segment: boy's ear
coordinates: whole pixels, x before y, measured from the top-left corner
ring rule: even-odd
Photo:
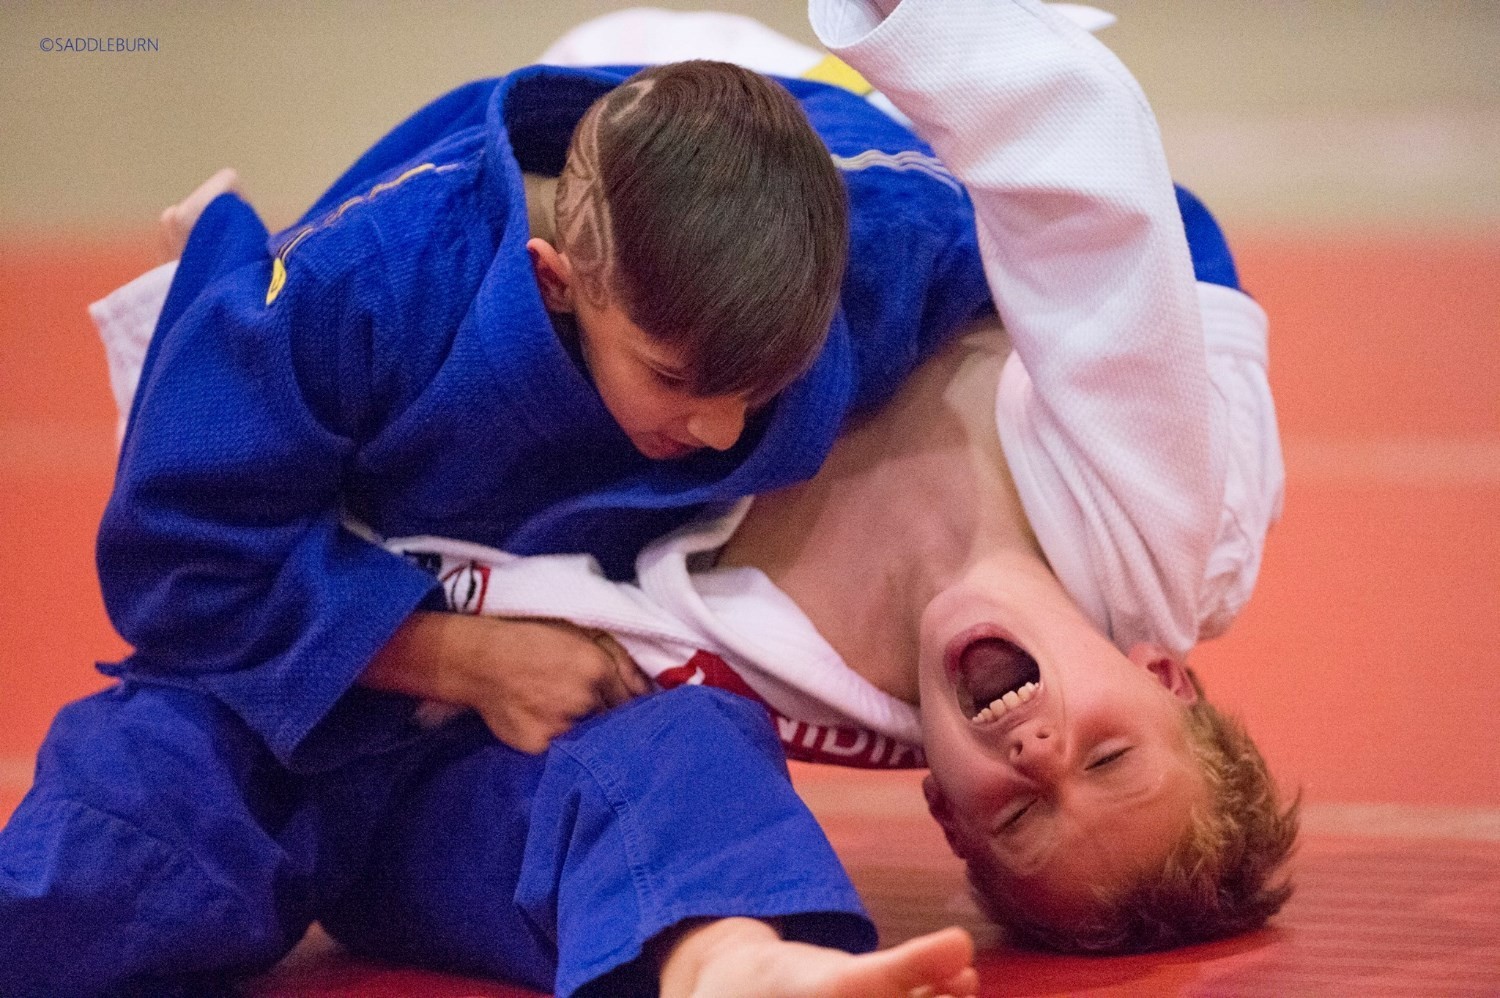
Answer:
[[[559,251],[551,244],[541,238],[531,238],[526,245],[545,307],[551,312],[572,313],[574,309],[572,265],[566,254]]]
[[[960,858],[967,860],[953,815],[950,802],[937,783],[934,777],[929,773],[922,781],[922,787],[929,811],[943,830],[951,851]]]
[[[1149,671],[1166,689],[1186,703],[1195,703],[1198,699],[1197,688],[1189,677],[1186,665],[1176,659],[1159,646],[1140,642],[1130,649],[1128,657],[1132,663]]]

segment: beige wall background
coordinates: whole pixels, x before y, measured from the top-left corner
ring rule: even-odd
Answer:
[[[149,227],[157,212],[222,164],[239,167],[252,197],[273,226],[291,221],[363,148],[412,110],[456,84],[526,64],[567,26],[629,3],[463,0],[290,3],[164,0],[8,2],[0,16],[0,233],[125,234]],[[1105,4],[1121,21],[1100,35],[1139,76],[1158,113],[1174,171],[1232,224],[1277,230],[1371,225],[1491,232],[1500,220],[1500,1],[1462,2],[1119,0]],[[721,2],[713,8],[751,15],[800,40],[812,42],[802,1]],[[78,37],[154,38],[155,52],[43,52],[43,38]],[[659,5],[688,10],[701,4],[666,2]]]

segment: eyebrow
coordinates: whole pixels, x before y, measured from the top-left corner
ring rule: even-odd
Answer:
[[[1163,766],[1156,770],[1154,783],[1150,778],[1152,773],[1144,768],[1149,759],[1145,756],[1132,752],[1112,767],[1112,773],[1127,774],[1127,779],[1110,781],[1107,773],[1104,782],[1111,799],[1122,803],[1144,799],[1150,799],[1161,792],[1170,774],[1170,766]],[[1110,782],[1123,783],[1123,787],[1113,788],[1107,786]]]
[[[1040,834],[1034,827],[1026,833],[1024,842],[1018,847],[1004,836],[1004,832],[998,831],[991,836],[991,843],[997,857],[1003,860],[1009,874],[1015,876],[1030,876],[1045,867],[1055,851],[1057,844],[1056,836]]]

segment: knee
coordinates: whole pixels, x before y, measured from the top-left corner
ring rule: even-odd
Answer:
[[[191,968],[238,973],[268,966],[294,944],[308,920],[299,889],[304,861],[288,853],[265,820],[279,791],[268,753],[226,709],[194,693],[128,686],[116,687],[66,706],[57,716],[39,754],[36,783],[0,835],[0,950],[10,957],[0,977],[0,993],[36,993],[35,981],[64,982],[50,993],[90,993],[122,987],[130,981]]]
[[[277,768],[270,754],[227,709],[195,693],[123,685],[70,704],[59,713],[39,753],[36,781],[23,809],[32,816],[32,835],[45,835],[55,856],[77,855],[104,879],[109,857],[128,865],[138,862],[142,871],[184,864],[211,881],[249,886],[272,880],[290,862],[274,831],[296,807],[296,794],[289,777]]]
[[[56,717],[38,754],[37,787],[42,794],[84,799],[107,813],[120,814],[177,800],[199,800],[244,782],[251,774],[264,771],[270,754],[230,711],[205,696],[184,691],[126,684],[117,686],[65,706]]]
[[[0,834],[0,951],[7,955],[0,969],[0,994],[88,994],[130,989],[131,982],[193,968],[241,973],[270,966],[295,944],[300,928],[277,910],[266,891],[257,889],[231,863],[213,870],[187,851],[147,834],[130,822],[75,800],[27,798]]]

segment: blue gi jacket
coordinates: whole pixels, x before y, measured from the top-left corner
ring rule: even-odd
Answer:
[[[559,172],[574,125],[588,106],[631,72],[533,67],[459,88],[418,112],[370,149],[292,228],[272,238],[249,206],[234,196],[215,200],[194,229],[146,360],[97,550],[101,581],[112,620],[136,652],[108,673],[205,691],[239,714],[289,767],[316,770],[389,742],[402,728],[407,702],[352,686],[373,655],[435,588],[431,575],[340,529],[350,517],[386,536],[437,534],[525,553],[587,550],[616,575],[628,574],[639,547],[704,506],[804,480],[816,471],[849,414],[884,401],[919,361],[988,304],[968,197],[917,138],[854,95],[819,83],[786,81],[843,169],[851,205],[851,256],[843,297],[822,356],[728,451],[655,464],[636,452],[556,333],[541,302],[524,244],[529,236],[521,171]]]

